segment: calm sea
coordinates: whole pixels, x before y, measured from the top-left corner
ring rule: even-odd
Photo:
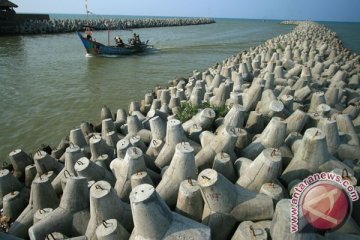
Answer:
[[[99,122],[101,107],[106,104],[114,113],[119,108],[126,108],[131,100],[139,100],[157,84],[165,86],[168,81],[178,76],[188,76],[194,69],[203,70],[228,57],[248,48],[262,43],[266,40],[280,34],[289,32],[293,26],[280,25],[278,21],[217,19],[215,24],[194,26],[140,29],[134,31],[140,34],[141,40],[148,40],[157,50],[149,54],[116,58],[93,58],[85,57],[85,52],[80,41],[75,33],[47,35],[1,37],[0,42],[0,162],[8,159],[8,153],[17,148],[21,148],[28,152],[33,152],[42,144],[48,144],[53,147],[58,145],[62,137],[68,134],[70,130],[84,121]],[[338,31],[346,46],[360,53],[359,38],[359,24],[328,24]],[[94,37],[101,42],[107,43],[107,31],[94,32]],[[115,35],[121,35],[125,40],[133,34],[129,31],[112,31],[111,36],[111,41]],[[51,16],[57,18],[63,17],[74,18],[82,16],[64,15]]]

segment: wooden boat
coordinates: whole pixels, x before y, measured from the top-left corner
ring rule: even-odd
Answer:
[[[142,42],[135,44],[132,45],[128,44],[124,44],[121,46],[112,46],[103,44],[96,41],[83,36],[80,32],[77,32],[77,33],[81,40],[88,54],[94,56],[116,56],[129,55],[143,52],[152,47],[148,45],[148,41],[146,42]]]

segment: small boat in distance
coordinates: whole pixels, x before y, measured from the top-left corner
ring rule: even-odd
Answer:
[[[110,56],[114,57],[118,56],[135,54],[143,52],[152,47],[151,45],[148,45],[148,41],[144,42],[140,42],[139,36],[134,34],[134,37],[129,44],[122,43],[122,40],[117,37],[115,39],[117,45],[109,45],[111,44],[106,45],[98,42],[91,37],[92,33],[85,33],[84,37],[79,31],[77,33],[81,40],[86,50],[87,54],[94,56]],[[135,41],[136,36],[139,41]],[[86,31],[91,31],[90,29]]]

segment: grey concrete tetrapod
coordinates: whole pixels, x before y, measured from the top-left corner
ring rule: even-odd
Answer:
[[[129,205],[121,201],[116,194],[116,193],[109,183],[105,181],[97,181],[90,189],[90,219],[85,234],[89,240],[96,239],[96,229],[104,220],[111,219],[116,219],[121,225],[124,229],[124,234],[129,235],[133,228],[132,217],[130,207]]]
[[[195,180],[189,179],[181,182],[179,189],[179,190],[176,207],[176,212],[184,216],[192,219],[196,221],[201,222],[202,216],[203,211],[204,201],[201,194],[200,187],[197,183],[197,181]]]
[[[123,160],[116,166],[114,168],[116,175],[116,182],[114,188],[120,198],[124,201],[128,202],[129,198],[129,195],[131,191],[131,176],[139,172],[146,171],[147,169],[145,163],[143,154],[141,149],[135,147],[131,147],[127,149],[126,154]]]
[[[156,166],[160,168],[170,164],[170,162],[175,152],[175,145],[179,143],[185,141],[186,138],[180,121],[176,119],[172,119],[167,122],[167,129],[165,143],[155,161]]]
[[[131,207],[134,223],[134,229],[131,235],[130,239],[161,239],[166,240],[183,238],[184,239],[190,239],[209,240],[211,239],[210,230],[208,227],[195,221],[170,211],[168,207],[155,190],[153,186],[146,184],[142,184],[133,189],[130,196]]]
[[[65,165],[63,169],[61,171],[55,178],[52,182],[52,185],[59,196],[62,192],[62,190],[61,183],[62,181],[66,181],[66,177],[69,176],[77,176],[77,174],[75,170],[74,169],[75,164],[81,157],[85,157],[79,146],[71,144],[70,145],[67,149],[66,147],[65,156]]]
[[[63,233],[67,236],[75,236],[84,235],[90,217],[89,208],[89,192],[87,179],[83,177],[70,177],[68,180],[58,208],[53,211],[45,218],[34,224],[29,230],[29,236],[31,240],[40,239],[44,239],[49,234],[53,232],[59,232]]]
[[[271,219],[273,212],[272,200],[263,194],[259,194],[241,187],[233,184],[223,176],[212,169],[206,169],[200,173],[198,178],[198,182],[202,190],[202,194],[205,201],[205,205],[207,205],[211,211],[231,214],[237,221],[242,221],[246,219],[253,220],[260,220]]]
[[[23,187],[23,186],[15,176],[7,169],[4,169],[0,170],[0,206],[2,206],[3,197],[9,193],[15,191],[20,191]]]
[[[264,121],[263,117],[261,113],[255,111],[251,111],[247,120],[245,127],[246,131],[252,134],[256,134],[261,133],[264,129]]]
[[[325,118],[320,119],[320,120],[318,124],[318,128],[322,130],[324,132],[326,139],[328,149],[329,153],[333,155],[336,153],[339,146],[341,142],[339,133],[336,121],[331,119]]]
[[[315,240],[318,239],[315,233],[303,233],[299,232],[293,233],[290,232],[290,225],[291,221],[290,217],[291,201],[290,199],[282,199],[277,203],[270,230],[271,235],[273,240],[279,240],[288,239],[292,240],[303,239],[311,239]],[[301,220],[302,218],[298,219]]]
[[[211,105],[220,107],[225,105],[226,99],[227,99],[229,94],[230,94],[230,89],[229,85],[225,83],[221,83],[219,87],[220,88],[214,89],[214,96],[210,98],[210,101],[209,101]]]
[[[249,89],[245,92],[244,93],[243,98],[243,102],[244,110],[247,111],[251,111],[255,109],[257,103],[261,98],[262,92],[264,87],[265,86],[257,82],[253,82]]]
[[[289,164],[282,174],[281,179],[288,183],[295,179],[303,179],[309,175],[318,171],[320,166],[321,165],[330,159],[329,154],[327,147],[325,135],[320,129],[316,128],[310,128],[306,130],[306,131],[299,147],[299,149],[295,152],[294,157]]]
[[[155,116],[149,120],[150,127],[152,135],[152,139],[161,140],[165,139],[166,133],[166,124],[164,120],[158,116]]]
[[[336,116],[336,120],[339,130],[349,135],[351,138],[348,142],[348,144],[353,145],[360,146],[360,141],[356,131],[353,123],[351,120],[350,116],[346,114],[341,114]]]
[[[284,187],[278,184],[279,183],[270,182],[268,183],[264,183],[261,187],[259,193],[262,193],[272,198],[275,203],[279,201],[285,197],[286,195]],[[276,180],[275,182],[277,182]]]
[[[59,204],[59,200],[50,182],[49,178],[45,177],[36,177],[32,183],[29,204],[15,221],[10,228],[9,231],[10,234],[18,237],[25,238],[28,236],[28,230],[33,224],[33,217],[35,213],[38,209],[51,208],[56,208]]]
[[[28,165],[25,169],[25,185],[26,187],[30,187],[32,182],[35,178],[37,174],[37,172],[35,164],[30,164],[32,165]]]
[[[245,174],[241,175],[237,182],[237,184],[241,186],[250,190],[256,191],[258,192],[261,188],[264,183],[270,182],[276,180],[278,176],[282,171],[282,167],[281,154],[279,150],[271,148],[267,148],[260,153],[254,160],[247,169]]]
[[[103,220],[103,221],[96,229],[95,233],[98,240],[128,240],[130,236],[130,235],[122,225],[115,219],[106,219],[108,220]]]
[[[87,146],[87,141],[86,143],[85,137],[83,133],[80,128],[75,128],[77,129],[73,129],[70,131],[69,140],[72,144],[79,146],[81,148],[85,148],[83,147]]]
[[[26,206],[26,201],[24,197],[19,191],[15,191],[9,193],[3,197],[3,210],[2,215],[10,219],[15,219],[19,216]]]
[[[234,152],[234,148],[237,138],[235,128],[231,127],[225,127],[218,133],[208,145],[203,146],[203,148],[196,154],[195,159],[195,163],[199,170],[202,170],[207,168],[211,168],[213,165],[214,158],[218,152],[219,153],[223,152],[228,153],[233,161],[235,160],[236,156]]]
[[[156,190],[159,194],[162,199],[170,206],[175,206],[178,196],[179,188],[182,181],[188,178],[195,179],[197,175],[197,169],[195,165],[194,149],[187,142],[177,143],[174,155],[168,168],[162,178],[159,184],[157,185]]]
[[[302,132],[303,129],[308,120],[308,115],[304,112],[298,109],[296,109],[288,118],[287,117],[285,121],[287,124],[287,134],[291,133],[292,132]]]
[[[21,149],[17,149],[9,153],[9,158],[13,167],[14,171],[13,175],[22,181],[24,181],[25,177],[25,170],[26,166],[33,164],[33,159],[25,152]]]
[[[146,184],[154,185],[152,180],[148,173],[145,171],[141,171],[132,175],[130,180],[131,182],[131,189],[132,189],[139,185],[147,183]]]
[[[54,171],[54,173],[59,174],[63,168],[65,166],[59,162],[44,151],[37,151],[34,156],[34,160],[37,172],[37,173],[41,175],[46,173],[49,171]]]
[[[157,116],[155,116],[149,120],[152,137],[152,139],[150,142],[148,149],[146,150],[146,154],[150,157],[156,158],[159,154],[164,144],[164,140],[166,135],[166,125],[164,120]]]
[[[109,118],[102,120],[102,122],[101,137],[105,140],[106,138],[106,134],[111,132],[114,131],[116,132],[116,127],[114,123],[113,119]]]
[[[221,153],[217,153],[215,156],[214,161],[212,168],[213,169],[220,173],[230,181],[233,182],[236,180],[235,170],[234,168],[233,161],[231,161],[231,158],[229,154],[222,152]]]
[[[205,108],[198,113],[189,120],[182,124],[184,131],[189,132],[190,128],[195,125],[202,128],[203,130],[207,130],[210,129],[215,118],[215,113],[213,109],[209,108]]]
[[[258,138],[251,143],[245,148],[241,151],[242,156],[250,159],[254,159],[266,148],[278,148],[283,144],[286,137],[287,126],[286,122],[277,117],[273,117],[261,134]]]
[[[254,221],[259,220],[271,219],[274,211],[273,206],[273,202],[271,198],[263,194],[259,194],[233,184],[223,176],[212,169],[204,169],[199,175],[198,180],[204,200],[205,204],[203,216],[203,222],[212,229],[212,235],[213,239],[223,239],[228,237],[236,223],[236,221],[241,221],[250,220]],[[221,232],[217,232],[218,228],[223,230]]]
[[[219,132],[221,128],[227,127],[242,128],[244,124],[245,118],[245,112],[243,106],[238,104],[234,104],[224,118],[223,125],[220,126],[217,130],[217,132]]]
[[[106,144],[105,140],[100,137],[97,137],[95,134],[90,140],[90,145],[91,157],[90,159],[95,161],[97,159],[103,155],[103,154],[107,154],[110,158],[113,158],[114,152],[114,150]]]
[[[95,180],[93,181],[98,181],[103,180],[108,181],[113,187],[115,184],[116,180],[114,176],[111,172],[104,168],[96,164],[92,161],[85,157],[82,157],[75,163],[74,168],[77,173],[78,176],[82,176],[87,178],[88,181]]]
[[[232,240],[240,240],[244,239],[255,240],[267,240],[269,236],[266,230],[258,224],[254,224],[253,222],[249,221],[243,221],[237,228],[234,234],[231,239]]]

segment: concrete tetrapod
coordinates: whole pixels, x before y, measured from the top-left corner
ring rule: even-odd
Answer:
[[[168,168],[163,176],[159,184],[157,185],[156,190],[162,199],[171,207],[175,205],[178,197],[179,188],[182,181],[188,178],[193,179],[197,178],[197,170],[195,164],[194,150],[188,142],[177,143],[174,155]]]
[[[339,133],[336,121],[326,118],[321,118],[318,124],[318,128],[322,130],[324,132],[326,139],[328,149],[329,153],[333,155],[336,153],[339,146],[341,142]]]
[[[203,130],[207,130],[211,128],[212,125],[215,118],[215,113],[213,109],[209,108],[205,108],[198,113],[189,120],[182,124],[184,131],[189,132],[190,128],[195,125],[202,128]]]
[[[11,219],[16,219],[24,209],[26,206],[26,201],[19,191],[15,191],[9,193],[3,197],[3,211],[2,215],[7,217]]]
[[[143,152],[139,148],[133,147],[127,148],[126,154],[123,160],[121,160],[118,164],[113,166],[116,174],[116,182],[114,188],[121,200],[128,202],[129,200],[129,195],[131,191],[131,178],[134,174],[145,171],[148,172],[149,176],[154,177],[149,173],[154,173],[155,176],[157,174],[151,171],[152,170],[147,169],[145,164]],[[152,182],[157,182],[154,178]]]
[[[326,141],[325,135],[320,129],[316,128],[310,128],[306,130],[298,150],[295,153],[293,158],[287,167],[281,175],[281,179],[288,183],[295,179],[303,179],[309,175],[318,171],[320,166],[321,165],[330,159]]]
[[[85,157],[82,157],[75,163],[74,168],[77,173],[78,176],[82,176],[87,178],[88,182],[92,180],[97,181],[104,180],[108,182],[113,186],[115,185],[116,179],[112,173],[106,169],[100,166],[99,166],[92,161]]]
[[[278,148],[283,144],[286,137],[287,126],[286,122],[277,117],[273,117],[261,134],[258,138],[241,151],[242,156],[246,158],[253,159],[254,159],[266,148]]]
[[[213,139],[210,143],[206,145],[196,154],[195,159],[195,163],[199,170],[202,170],[207,168],[211,168],[213,165],[214,159],[217,153],[224,152],[229,154],[232,160],[235,160],[236,156],[234,151],[234,147],[237,139],[237,134],[236,136],[235,128],[231,127],[226,127],[221,130]]]
[[[290,217],[291,201],[290,199],[282,199],[277,203],[270,230],[271,236],[273,240],[281,240],[285,239],[294,240],[303,239],[316,240],[318,239],[316,234],[314,233],[303,233],[299,232],[293,233],[290,232],[290,225],[291,221]]]
[[[3,169],[1,170],[0,171],[0,207],[2,208],[3,197],[9,193],[15,191],[19,191],[24,187],[16,177],[7,169]]]
[[[115,219],[109,219],[107,220],[103,220],[103,222],[97,227],[95,232],[96,234],[96,238],[99,240],[128,240],[130,236],[130,235],[122,225]]]
[[[162,168],[167,165],[169,165],[172,158],[175,152],[175,146],[179,143],[185,141],[186,138],[184,132],[183,128],[180,121],[176,119],[172,119],[167,122],[167,129],[165,143],[163,147],[157,157],[155,161],[155,163],[157,167]]]
[[[181,182],[178,195],[176,207],[176,212],[184,216],[192,219],[196,221],[201,222],[202,216],[203,211],[204,201],[201,194],[200,187],[197,183],[197,181],[195,180],[189,179]]]
[[[77,174],[74,168],[76,161],[80,159],[81,157],[85,157],[79,146],[71,144],[70,145],[67,149],[66,147],[65,156],[65,165],[61,172],[58,174],[52,182],[52,185],[59,196],[62,192],[62,182],[66,182],[67,176],[77,176]]]
[[[97,181],[90,189],[90,218],[85,234],[89,240],[96,239],[96,230],[100,224],[107,219],[114,219],[118,221],[121,226],[124,235],[129,235],[133,228],[132,217],[130,207],[129,205],[121,201],[116,194],[116,193],[109,183],[105,181]]]
[[[44,151],[40,151],[42,150],[38,151],[37,151],[34,156],[34,160],[37,172],[40,175],[47,173],[49,171],[54,171],[54,173],[59,174],[63,168],[65,166],[59,162]]]
[[[271,219],[274,211],[273,206],[273,202],[271,198],[263,194],[259,194],[233,184],[223,176],[212,169],[205,169],[198,175],[198,182],[201,188],[205,204],[203,216],[203,223],[207,224],[212,229],[213,239],[226,239],[232,231],[232,230],[237,220],[239,222],[249,220],[253,221]],[[217,229],[222,229],[222,231],[218,233]]]
[[[90,145],[91,157],[90,159],[94,161],[99,158],[104,154],[106,154],[112,159],[114,154],[113,149],[106,144],[105,140],[95,135],[91,138],[90,139]]]
[[[267,231],[263,228],[257,225],[250,221],[243,221],[238,227],[236,231],[232,237],[231,240],[266,240],[268,239],[268,235]]]
[[[278,175],[282,172],[282,167],[281,154],[279,150],[271,148],[267,148],[261,152],[258,157],[254,159],[254,160],[247,169],[245,174],[241,175],[237,182],[237,184],[241,186],[250,190],[256,191],[258,192],[261,188],[264,183],[271,182],[277,179]]]
[[[13,175],[22,181],[24,181],[25,177],[25,170],[26,166],[33,164],[33,159],[31,159],[31,157],[21,149],[17,149],[9,153],[9,158],[13,167],[14,171]]]
[[[242,128],[244,124],[245,118],[245,112],[243,106],[238,104],[234,104],[224,118],[223,125],[220,126],[217,130],[218,133],[221,129],[222,128],[229,126],[230,127],[238,128]]]
[[[9,230],[9,234],[14,235],[18,237],[24,238],[28,237],[28,230],[33,224],[33,217],[35,213],[38,209],[51,208],[56,208],[59,204],[59,200],[50,182],[49,178],[45,177],[36,177],[32,183],[31,188],[29,204],[11,226]]]
[[[210,240],[211,238],[210,229],[206,226],[195,221],[170,211],[169,207],[168,207],[155,190],[154,187],[148,184],[142,184],[133,189],[130,195],[131,208],[133,216],[134,225],[134,229],[131,235],[130,239],[161,239],[165,240],[176,239],[189,239]]]
[[[79,128],[75,128],[77,129],[72,129],[70,132],[69,138],[69,142],[82,148],[86,147],[88,145],[86,141],[83,133],[81,129]]]
[[[46,217],[33,225],[29,230],[29,236],[31,240],[44,239],[49,234],[53,232],[59,232],[63,233],[67,236],[77,236],[84,235],[90,217],[89,208],[89,192],[87,179],[83,177],[70,177],[68,180],[59,206]]]

